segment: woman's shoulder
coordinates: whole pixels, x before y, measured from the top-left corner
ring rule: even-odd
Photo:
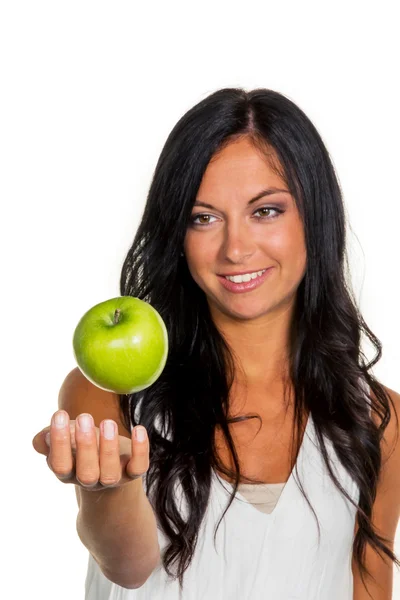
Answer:
[[[100,427],[101,421],[105,419],[111,419],[115,421],[118,426],[119,435],[131,438],[131,432],[127,430],[122,420],[119,399],[119,395],[102,389],[96,386],[85,377],[78,367],[76,367],[68,373],[63,382],[60,389],[58,399],[58,409],[65,410],[68,414],[71,420],[75,420],[79,414],[88,413],[92,415],[96,427]]]
[[[400,394],[388,387],[380,383],[383,389],[390,399],[389,408],[390,406],[390,420],[388,423],[385,436],[383,440],[387,442],[394,441],[396,430],[396,422],[398,418],[400,423]],[[377,426],[380,426],[382,421],[378,414],[374,411],[372,411],[372,418]],[[377,400],[373,390],[369,389],[369,394],[372,400],[376,402]]]

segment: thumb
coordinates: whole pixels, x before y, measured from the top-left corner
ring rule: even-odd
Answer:
[[[46,434],[50,432],[50,426],[48,426],[38,433],[36,434],[32,440],[32,445],[35,450],[39,453],[44,455],[48,455],[49,453],[49,447],[46,443],[45,438],[46,438]]]

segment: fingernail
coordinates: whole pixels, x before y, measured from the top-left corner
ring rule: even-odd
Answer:
[[[114,439],[115,435],[115,430],[114,423],[108,420],[104,422],[103,428],[104,436],[105,438],[110,440]]]
[[[81,431],[85,433],[89,432],[93,424],[93,420],[91,416],[89,415],[81,415],[78,419],[79,426]]]
[[[144,441],[146,438],[146,432],[145,428],[141,427],[137,427],[134,432],[135,438],[138,441]]]
[[[66,424],[66,414],[63,412],[57,412],[54,418],[54,425],[59,429],[63,428]]]
[[[45,442],[50,448],[50,433],[48,432],[45,436]]]

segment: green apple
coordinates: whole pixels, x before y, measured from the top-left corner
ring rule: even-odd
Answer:
[[[87,379],[102,389],[120,394],[128,394],[140,391],[152,385],[161,374],[166,363],[168,352],[168,337],[165,324],[159,313],[148,303],[137,298],[129,296],[120,296],[97,304],[85,313],[77,324],[73,337],[73,352],[78,366]]]

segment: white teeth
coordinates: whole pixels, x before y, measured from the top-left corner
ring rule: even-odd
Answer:
[[[263,270],[244,275],[234,276],[225,276],[225,278],[235,283],[239,283],[251,281],[249,280],[254,279],[263,274],[266,270],[266,269]]]

